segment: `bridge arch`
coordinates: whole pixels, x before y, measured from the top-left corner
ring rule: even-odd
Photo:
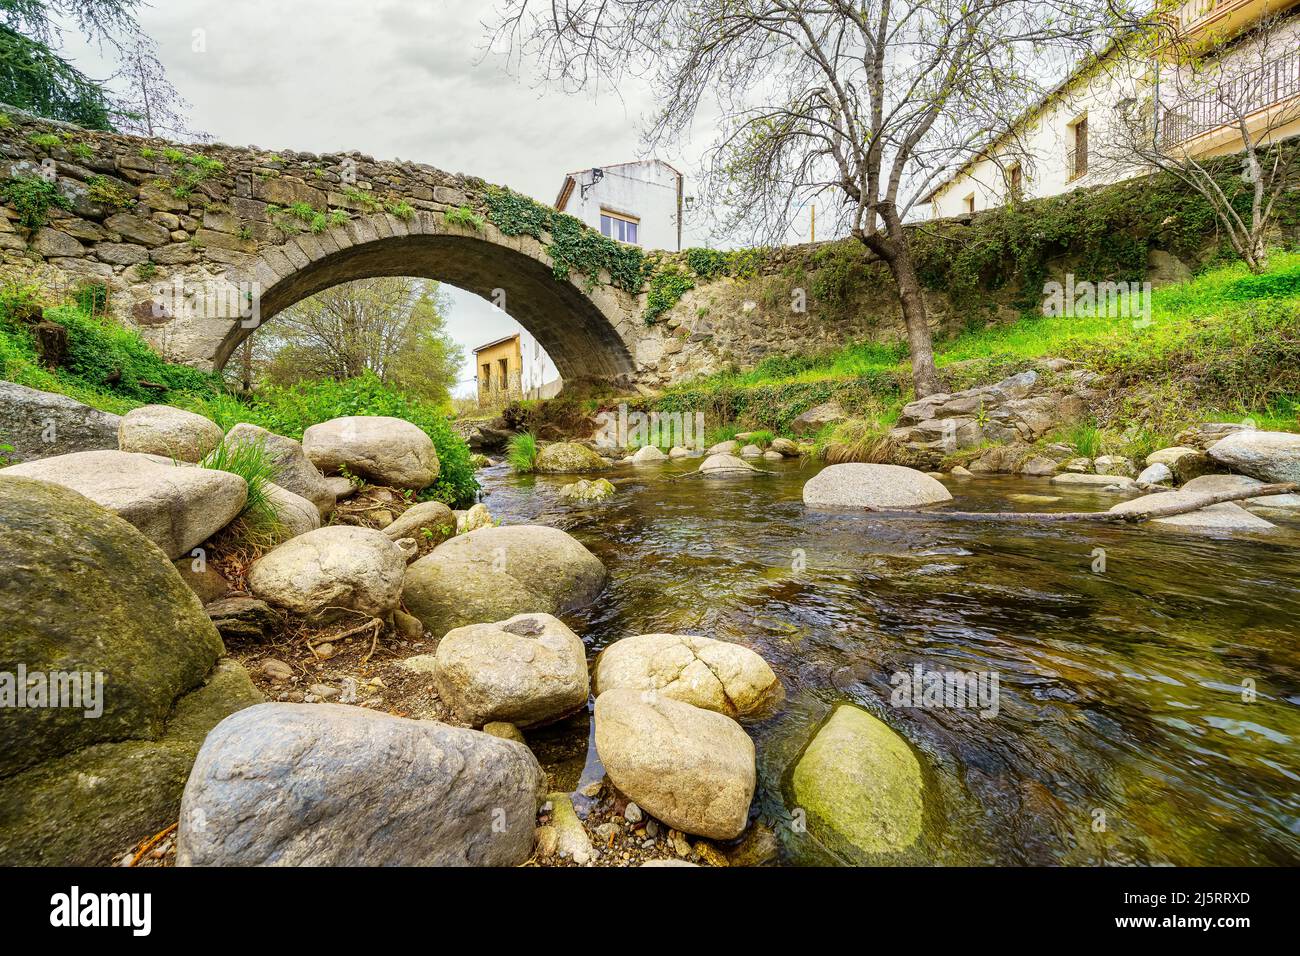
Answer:
[[[256,325],[232,315],[212,358],[213,367],[220,370],[248,335],[300,300],[344,282],[373,277],[410,276],[440,281],[470,291],[498,304],[539,340],[566,382],[590,379],[626,384],[635,376],[634,360],[625,335],[633,328],[627,307],[605,288],[586,290],[573,281],[556,279],[542,245],[529,236],[507,237],[488,222],[477,228],[447,222],[442,216],[424,212],[404,219],[386,213],[358,217],[318,233],[304,233],[280,245],[264,248],[252,266],[226,273],[231,282],[252,282],[260,298]]]

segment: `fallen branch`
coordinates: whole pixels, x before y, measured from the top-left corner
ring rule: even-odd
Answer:
[[[922,512],[929,515],[968,519],[1024,521],[1089,521],[1120,524],[1131,524],[1193,512],[1215,504],[1294,493],[1300,490],[1300,484],[1295,483],[1264,484],[1253,489],[1242,489],[1180,498],[1179,502],[1162,505],[1157,502],[1145,509],[1129,512],[967,512],[942,511]],[[921,513],[914,509],[881,509]]]
[[[137,866],[147,853],[166,837],[177,829],[179,823],[173,823],[146,841],[135,855],[130,864],[131,868]]]

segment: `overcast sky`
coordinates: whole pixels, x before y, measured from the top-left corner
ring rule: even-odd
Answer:
[[[572,95],[538,89],[532,71],[508,70],[500,55],[484,57],[485,27],[495,5],[487,0],[155,0],[138,18],[157,44],[171,80],[192,105],[192,125],[229,144],[324,152],[354,148],[383,159],[399,158],[427,163],[448,171],[470,173],[552,204],[566,172],[649,157],[639,148],[639,122],[653,106],[646,87],[638,85],[600,93]],[[516,323],[476,296],[456,290],[449,325],[457,340],[470,347],[510,333]],[[64,51],[89,74],[103,76],[112,71],[98,53],[70,35]],[[685,146],[686,154],[659,154],[687,174],[687,194],[702,141]],[[687,232],[691,244],[702,244],[702,236]],[[467,360],[464,377],[472,377],[472,358]]]

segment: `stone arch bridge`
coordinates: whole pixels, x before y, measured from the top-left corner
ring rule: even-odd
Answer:
[[[319,155],[210,144],[190,145],[86,130],[1,108],[9,122],[0,128],[6,198],[0,219],[0,256],[6,276],[54,287],[76,287],[91,281],[108,287],[108,310],[122,323],[135,326],[167,358],[204,369],[221,369],[252,330],[295,302],[340,282],[375,276],[410,275],[443,281],[494,300],[539,340],[566,381],[595,379],[626,386],[654,387],[675,379],[709,344],[708,337],[644,322],[645,291],[621,288],[606,274],[557,276],[543,236],[505,234],[487,215],[487,183],[411,162],[380,161],[356,152]]]

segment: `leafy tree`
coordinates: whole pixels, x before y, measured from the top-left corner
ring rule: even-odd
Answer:
[[[263,368],[262,377],[267,383],[280,386],[326,378],[345,380],[372,373],[387,385],[427,402],[439,404],[447,401],[463,360],[462,350],[446,331],[444,315],[450,300],[439,292],[438,284],[415,278],[387,277],[343,283],[300,302],[280,313],[255,336],[254,354]]]

